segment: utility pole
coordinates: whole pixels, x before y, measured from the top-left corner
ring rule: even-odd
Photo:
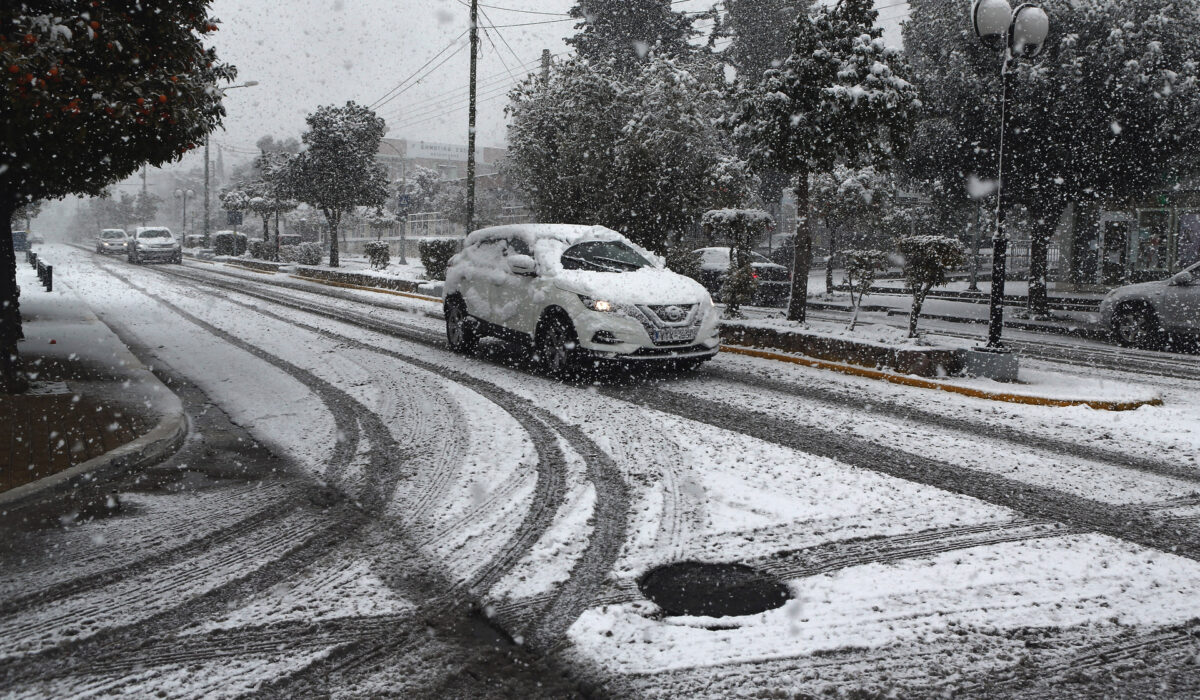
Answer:
[[[551,55],[549,49],[543,49],[541,60],[541,77],[543,84],[548,84],[550,75],[550,69]]]
[[[203,212],[204,210],[202,236],[203,234],[203,244],[207,247],[210,233],[210,140],[207,134],[204,141],[204,201]]]
[[[147,188],[147,166],[143,165],[141,174],[142,184],[142,190],[141,194],[142,200],[140,209],[142,214],[141,219],[141,226],[145,227],[147,224],[144,215],[146,206]]]
[[[475,206],[475,177],[476,161],[475,154],[476,132],[477,90],[478,25],[478,0],[471,0],[470,31],[470,73],[469,126],[467,164],[467,218],[466,233],[470,234],[474,228]]]

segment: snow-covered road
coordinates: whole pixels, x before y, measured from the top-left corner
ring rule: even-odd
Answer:
[[[109,691],[166,696],[445,694],[593,694],[703,697],[804,695],[825,692],[988,695],[1044,692],[1194,694],[1200,687],[1200,624],[1195,623],[1200,558],[1200,381],[1153,377],[1166,404],[1122,414],[989,403],[751,358],[723,355],[693,376],[564,384],[541,377],[498,347],[471,359],[447,352],[433,305],[207,265],[136,267],[58,245],[56,274],[176,385],[195,415],[192,443],[147,484],[120,486],[123,514],[64,527],[20,527],[0,552],[0,675],[12,696],[71,696]],[[746,563],[786,583],[794,599],[774,611],[734,618],[668,617],[638,591],[637,579],[654,566],[686,560]],[[1141,384],[1148,377],[1111,370],[1078,370],[1046,362],[1037,368]],[[485,617],[515,644],[485,637]]]

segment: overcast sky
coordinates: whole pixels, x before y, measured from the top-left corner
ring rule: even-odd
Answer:
[[[467,127],[468,46],[464,33],[470,22],[465,0],[275,0],[216,0],[212,12],[223,22],[214,42],[221,58],[239,67],[239,81],[258,80],[260,85],[228,92],[226,130],[211,139],[234,151],[252,151],[254,142],[263,135],[297,136],[304,130],[304,116],[320,104],[342,104],[351,99],[370,106],[412,75],[429,75],[377,109],[388,123],[390,137],[465,143]],[[562,39],[574,33],[574,21],[564,16],[574,0],[483,0],[482,26],[497,25],[481,39],[479,137],[482,145],[503,145],[505,95],[512,84],[536,68],[543,48],[557,54],[567,49]],[[876,0],[890,42],[898,42],[898,23],[908,8],[897,0]],[[714,0],[685,0],[675,5],[679,10],[696,11],[711,7]],[[697,29],[708,30],[712,22],[702,22]],[[431,67],[421,67],[436,56]]]

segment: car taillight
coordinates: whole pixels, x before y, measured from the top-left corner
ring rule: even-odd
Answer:
[[[752,272],[752,278],[756,280],[759,279],[759,276],[757,272]]]

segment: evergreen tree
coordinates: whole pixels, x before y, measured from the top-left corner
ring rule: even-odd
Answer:
[[[716,62],[675,60],[656,57],[631,74],[618,74],[611,67],[573,60],[555,66],[548,83],[530,79],[514,93],[509,131],[510,155],[508,170],[539,219],[548,222],[596,222],[620,231],[639,244],[661,253],[699,220],[706,210],[738,206],[748,200],[752,179],[744,163],[734,155],[727,136],[715,123],[721,112],[720,71]]]
[[[804,321],[812,244],[810,220],[810,175],[831,171],[837,162],[884,167],[906,145],[907,129],[920,105],[915,89],[901,76],[908,71],[900,51],[885,47],[870,0],[844,0],[832,8],[823,6],[798,17],[794,26],[792,52],[780,69],[768,71],[761,82],[741,95],[733,119],[736,135],[757,163],[793,174],[797,212],[797,226],[794,257],[793,291],[788,313],[789,320]]]
[[[748,86],[757,84],[768,70],[779,68],[791,52],[792,28],[798,15],[807,14],[814,0],[726,0],[727,15],[725,29],[733,41],[724,53],[737,71],[738,81]]]
[[[0,7],[0,177],[0,393],[24,389],[16,342],[21,335],[10,220],[15,209],[32,201],[64,197],[69,194],[99,194],[107,185],[125,178],[146,163],[157,166],[178,159],[219,125],[224,114],[217,83],[235,78],[234,68],[219,62],[214,51],[203,46],[203,36],[217,29],[216,20],[209,18],[209,0],[178,0],[168,3],[147,3],[134,0],[31,2],[7,0]]]
[[[143,226],[151,224],[157,214],[162,201],[160,197],[151,192],[139,192],[134,203],[134,220]]]
[[[579,33],[565,41],[575,49],[578,58],[594,64],[610,63],[620,72],[630,71],[647,60],[651,51],[661,56],[684,56],[693,52],[688,40],[697,33],[692,29],[692,19],[686,14],[672,10],[670,0],[580,0],[568,13],[582,21],[575,26]]]
[[[388,193],[388,182],[385,168],[375,159],[385,128],[385,122],[368,108],[349,102],[343,107],[323,106],[306,118],[309,129],[301,136],[305,149],[289,160],[286,177],[287,189],[291,196],[320,210],[326,219],[330,234],[330,266],[339,267],[338,232],[343,215],[360,207],[380,208],[385,204]]]

